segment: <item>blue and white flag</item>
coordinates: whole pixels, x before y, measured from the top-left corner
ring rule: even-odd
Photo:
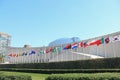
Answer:
[[[117,36],[113,36],[112,41],[113,42],[120,41],[120,35],[115,35]]]

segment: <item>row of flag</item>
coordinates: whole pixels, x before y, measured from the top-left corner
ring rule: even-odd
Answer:
[[[117,35],[117,36],[110,36],[110,37],[103,38],[103,37],[99,39],[95,39],[90,41],[86,41],[86,42],[80,42],[80,43],[79,42],[77,47],[84,47],[84,48],[88,46],[93,46],[93,45],[96,45],[99,46],[100,44],[107,44],[112,42],[120,41],[120,35]],[[74,48],[74,45],[72,45],[73,47],[72,48]],[[77,48],[75,47],[75,48]],[[76,45],[75,45],[76,46]]]
[[[8,56],[13,57],[25,56],[30,55],[37,54],[39,56],[41,54],[45,54],[46,52],[46,54],[50,52],[55,53],[62,50],[62,48],[60,47],[53,47],[55,48],[50,47],[52,48],[48,48],[44,50],[37,52],[33,50],[30,52],[25,52],[17,54],[16,53],[12,53],[8,54]]]
[[[32,50],[30,53],[25,52],[17,54],[16,53],[12,53],[8,54],[8,56],[13,57],[25,56],[29,55],[36,54],[36,52]]]
[[[98,39],[96,39],[89,41],[82,41],[78,43],[68,44],[63,47],[62,46],[58,47],[52,47],[46,48],[43,50],[39,52],[38,51],[37,54],[46,54],[51,53],[49,52],[55,53],[59,52],[63,50],[74,49],[80,47],[87,48],[85,47],[90,46],[97,45],[98,46],[102,44],[107,44],[111,42],[113,42],[120,41],[120,35],[115,36],[111,37],[112,36],[104,38],[103,37]],[[11,57],[25,56],[29,55],[36,54],[37,53],[34,51],[33,49],[30,53],[24,52],[20,54],[17,54],[13,53],[7,55]]]
[[[95,45],[99,46],[101,44],[107,44],[111,42],[113,42],[120,41],[120,35],[116,35],[118,36],[113,36],[112,38],[112,36],[104,38],[103,37],[98,39],[96,39],[89,41],[82,41],[78,43],[68,44],[63,48],[63,50],[72,49],[74,49],[80,47],[86,48],[87,46],[91,46]]]

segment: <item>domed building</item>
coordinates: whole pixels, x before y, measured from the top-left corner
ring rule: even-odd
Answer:
[[[105,58],[120,57],[120,53],[119,55],[120,49],[120,32],[115,32],[117,33],[114,33],[106,35],[93,38],[85,40],[81,40],[77,37],[67,38],[62,38],[52,41],[48,46],[40,47],[33,47],[30,45],[24,45],[24,47],[14,47],[10,46],[11,38],[12,37],[5,33],[0,33],[0,63],[14,64],[29,63],[40,63],[53,62],[66,61],[81,60],[90,59],[101,58]],[[74,43],[76,44],[73,44]]]
[[[49,43],[49,46],[59,46],[65,44],[74,43],[75,42],[79,42],[81,40],[77,37],[72,37],[74,38],[61,38],[56,40]]]

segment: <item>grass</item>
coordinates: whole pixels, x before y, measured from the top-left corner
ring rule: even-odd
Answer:
[[[4,71],[0,71],[0,75],[1,74],[14,75],[28,75],[32,77],[32,80],[45,80],[45,78],[50,74],[43,74],[33,73],[29,73],[17,72],[12,72]]]

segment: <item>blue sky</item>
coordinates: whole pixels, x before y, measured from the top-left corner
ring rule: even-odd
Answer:
[[[74,37],[78,37],[82,40],[99,36],[115,32],[120,31],[120,0],[0,0],[0,32],[4,32],[10,34],[12,37],[11,46],[18,47],[23,47],[24,44],[29,44],[33,46],[33,47],[46,46],[52,41],[57,39],[60,38],[68,37],[69,38]]]

